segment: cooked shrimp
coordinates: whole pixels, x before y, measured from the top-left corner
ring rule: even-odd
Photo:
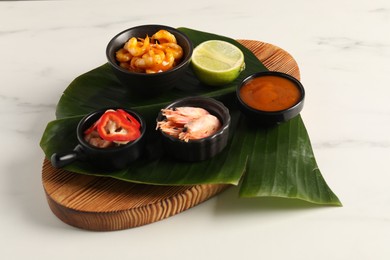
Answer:
[[[127,62],[120,62],[119,66],[125,69],[130,69],[130,64]]]
[[[172,121],[176,124],[180,124],[184,125],[188,123],[190,121],[201,117],[210,113],[206,110],[202,108],[192,107],[177,107],[173,109],[164,109],[160,111],[162,111],[162,115],[166,117],[168,121]]]
[[[120,66],[134,72],[149,73],[154,73],[163,72],[172,69],[179,62],[183,55],[183,48],[177,44],[175,36],[171,33],[165,30],[160,30],[150,38],[147,35],[145,39],[133,37],[129,39],[121,49],[117,51],[116,58]]]
[[[168,52],[167,51],[165,58],[162,63],[163,69],[164,71],[169,69],[172,68],[175,61],[174,55],[172,53]]]
[[[133,57],[130,62],[129,68],[133,71],[136,72],[143,72],[145,71],[146,65],[145,60],[141,57]]]
[[[151,48],[149,51],[140,57],[133,57],[130,63],[130,67],[135,70],[144,70],[144,72],[149,73],[155,73],[163,71],[170,69],[173,65],[174,60],[172,54],[166,55],[165,54],[162,50]]]
[[[129,53],[133,56],[142,56],[148,49],[150,44],[150,40],[148,36],[146,36],[146,38],[142,41],[137,41],[139,40],[135,37],[133,37],[125,44],[124,48],[128,50]]]
[[[145,70],[153,64],[153,58],[145,56],[139,57],[133,57],[130,63],[130,67],[135,70]]]
[[[156,129],[161,129],[165,133],[180,139],[186,142],[193,139],[199,139],[204,138],[213,134],[221,128],[221,124],[217,117],[211,114],[206,110],[202,108],[192,107],[178,107],[171,109],[161,109],[162,114],[166,119],[162,121],[157,122],[157,126]]]
[[[151,38],[152,38],[152,42],[156,41],[157,40],[160,44],[163,43],[177,43],[175,36],[171,33],[166,30],[162,30],[164,29],[160,30],[154,34],[153,34]]]
[[[85,140],[91,145],[100,148],[105,148],[109,147],[113,145],[113,142],[109,141],[107,141],[101,138],[99,134],[95,129],[94,131],[93,131],[85,136]]]
[[[147,69],[146,70],[147,73],[154,73],[166,71],[172,68],[174,64],[175,60],[172,54],[173,53],[166,53],[165,57],[164,58],[161,62],[157,63],[154,64],[154,65]]]
[[[129,62],[131,60],[132,56],[126,49],[123,48],[119,49],[116,53],[116,59],[120,62]]]
[[[183,131],[183,126],[181,125],[175,124],[174,122],[165,120],[157,123],[157,125],[156,129],[160,128],[163,132],[174,137],[178,138],[180,133]]]
[[[149,59],[150,63],[149,62],[150,67],[155,66],[162,63],[165,59],[165,55],[164,51],[155,48],[151,48],[148,52],[149,53],[144,54],[145,57],[143,58]]]
[[[156,73],[161,72],[161,71],[150,69],[145,69],[145,73],[149,74],[153,74]]]
[[[199,139],[207,137],[213,134],[217,131],[218,131],[221,126],[221,124],[217,117],[214,116],[210,114],[203,116],[196,119],[188,122],[184,127],[183,131],[179,135],[179,139],[183,140],[187,142],[192,139]]]
[[[169,52],[173,54],[174,59],[177,60],[181,59],[183,55],[183,49],[178,44],[174,43],[163,43],[161,45],[165,51],[165,52]]]

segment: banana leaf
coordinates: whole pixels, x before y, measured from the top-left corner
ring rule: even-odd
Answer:
[[[76,146],[77,140],[75,131],[78,121],[87,113],[105,107],[122,107],[134,109],[142,114],[146,119],[148,127],[146,152],[144,156],[126,169],[113,172],[102,172],[91,167],[88,163],[78,162],[68,166],[64,169],[77,173],[109,177],[131,182],[158,185],[230,184],[240,185],[240,197],[257,197],[268,196],[299,199],[317,204],[340,205],[342,204],[326,183],[316,163],[307,131],[300,116],[286,123],[273,127],[264,128],[253,126],[239,111],[235,98],[235,90],[238,83],[245,77],[255,72],[267,70],[265,66],[246,48],[233,39],[227,37],[185,28],[178,28],[189,37],[195,46],[206,40],[215,39],[225,40],[239,47],[244,52],[246,68],[235,81],[223,87],[213,88],[200,84],[190,68],[172,92],[149,98],[141,98],[120,84],[107,63],[74,79],[65,91],[58,103],[56,111],[56,120],[49,122],[43,134],[40,145],[48,159],[55,152],[71,150]],[[159,110],[176,99],[187,96],[205,96],[220,100],[229,108],[232,119],[232,127],[228,146],[216,157],[202,162],[190,163],[174,161],[164,153],[155,130],[155,119]]]

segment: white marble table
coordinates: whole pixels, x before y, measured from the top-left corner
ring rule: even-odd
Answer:
[[[151,1],[0,1],[0,112],[2,148],[0,170],[0,229],[1,259],[163,259],[333,259],[390,259],[390,120],[390,4],[388,0],[255,1],[197,0],[190,4],[183,1]],[[114,232],[91,232],[74,228],[63,223],[53,215],[47,204],[41,182],[41,167],[44,156],[39,146],[39,141],[47,122],[54,119],[55,106],[62,92],[75,77],[106,62],[105,47],[110,38],[118,32],[133,26],[150,23],[166,24],[175,27],[183,26],[229,36],[238,39],[253,39],[275,44],[292,54],[300,66],[301,78],[307,92],[307,99],[302,116],[310,136],[317,161],[325,180],[342,201],[344,207],[318,207],[306,204],[274,199],[243,200],[236,197],[236,190],[232,189],[194,208],[168,219],[143,227]]]

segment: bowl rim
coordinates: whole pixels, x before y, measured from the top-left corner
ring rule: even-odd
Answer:
[[[229,130],[231,122],[231,118],[229,110],[222,102],[210,97],[193,96],[189,96],[175,100],[168,105],[161,109],[177,107],[176,104],[180,104],[189,101],[194,101],[199,100],[207,102],[211,104],[211,103],[218,106],[222,109],[224,114],[227,118],[225,122],[221,122],[222,124],[221,128],[216,132],[213,135],[199,139],[191,139],[187,142],[184,141],[169,135],[165,133],[160,129],[158,129],[161,134],[165,137],[169,139],[174,142],[177,142],[185,144],[198,143],[203,143],[217,138],[225,133]],[[160,111],[157,116],[156,122],[160,121],[158,119],[163,117],[160,109]],[[205,109],[210,113],[209,109],[203,108]],[[220,118],[217,119],[221,120]]]
[[[140,140],[144,138],[146,131],[146,122],[142,115],[134,110],[122,107],[105,107],[107,108],[102,108],[91,112],[84,116],[79,122],[76,129],[77,138],[79,143],[80,144],[90,150],[101,153],[109,153],[116,152],[135,145],[140,142]],[[113,147],[103,148],[96,147],[91,145],[84,140],[83,129],[87,121],[92,118],[100,114],[99,119],[102,114],[109,109],[122,109],[134,116],[138,119],[141,126],[140,130],[141,134],[140,137],[135,140],[123,145]]]
[[[108,43],[106,47],[106,56],[108,63],[116,69],[120,71],[129,75],[136,75],[142,77],[158,77],[159,75],[163,75],[171,73],[180,69],[188,64],[191,60],[192,55],[194,47],[193,43],[187,35],[176,28],[170,26],[158,24],[146,24],[144,25],[140,25],[125,29],[113,36]],[[148,74],[144,73],[130,71],[123,68],[118,65],[115,59],[113,60],[110,54],[111,45],[122,35],[132,30],[142,28],[146,28],[148,27],[157,27],[168,30],[168,31],[173,32],[182,36],[189,45],[189,51],[179,64],[169,70],[157,73]],[[122,43],[123,46],[126,43]]]
[[[301,82],[296,78],[286,73],[281,72],[277,71],[262,71],[260,72],[256,72],[249,75],[243,79],[236,89],[236,95],[238,100],[240,104],[250,111],[257,114],[266,115],[278,115],[286,113],[296,109],[298,107],[304,102],[305,96],[305,90]],[[282,110],[272,111],[268,111],[256,109],[248,105],[241,99],[240,90],[247,82],[254,78],[262,77],[265,76],[272,76],[281,77],[290,80],[297,87],[301,94],[299,100],[293,105],[287,108]]]

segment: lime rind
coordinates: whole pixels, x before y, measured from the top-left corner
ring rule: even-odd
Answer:
[[[196,75],[200,81],[208,85],[223,85],[229,83],[238,77],[241,72],[245,69],[244,55],[240,49],[232,44],[224,41],[216,40],[211,40],[202,43],[194,49],[192,60],[192,66]]]

